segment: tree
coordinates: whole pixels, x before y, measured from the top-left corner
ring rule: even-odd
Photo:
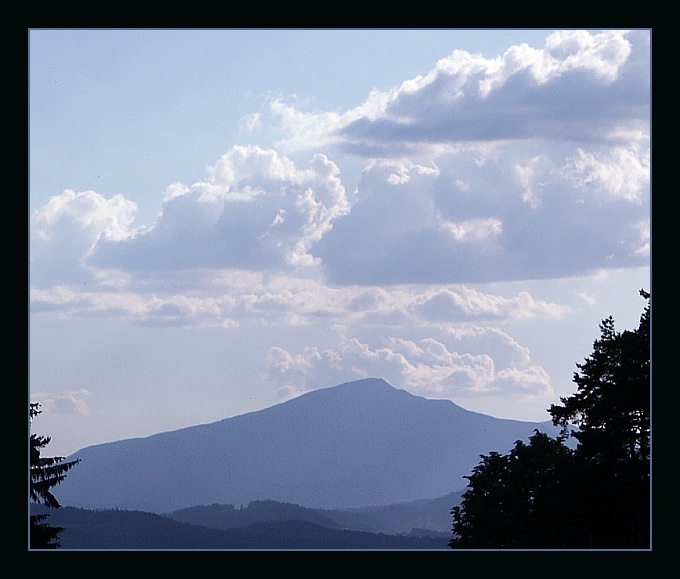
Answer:
[[[454,537],[448,545],[454,548],[481,548],[496,549],[519,548],[570,548],[576,542],[572,536],[578,531],[571,529],[570,514],[563,499],[569,492],[569,474],[573,468],[573,451],[559,439],[554,439],[536,430],[527,444],[520,440],[516,441],[515,446],[507,456],[494,451],[481,456],[482,461],[468,478],[469,484],[460,504],[452,509],[454,520],[453,529]],[[564,520],[562,526],[556,527],[554,522],[559,519]]]
[[[554,424],[562,426],[564,432],[572,426],[570,435],[577,440],[576,457],[579,468],[575,478],[581,489],[584,510],[583,525],[588,533],[590,546],[602,548],[645,548],[649,547],[650,490],[650,294],[640,289],[640,295],[648,301],[636,330],[618,333],[611,315],[600,324],[601,338],[593,343],[593,352],[573,375],[579,391],[567,398],[561,398],[562,406],[552,405],[549,410]]]
[[[51,439],[48,437],[30,434],[30,500],[35,503],[41,503],[50,508],[59,508],[60,504],[54,496],[50,489],[63,481],[67,471],[78,463],[79,459],[63,463],[64,457],[41,457],[41,450],[48,445]],[[35,549],[53,549],[59,547],[58,535],[63,529],[59,527],[53,527],[44,522],[49,515],[44,514],[30,515],[30,548]],[[40,414],[39,403],[29,403],[29,420]]]
[[[527,444],[518,440],[508,456],[492,452],[474,469],[460,505],[452,509],[454,538],[448,544],[453,548],[649,548],[650,492],[650,307],[648,302],[636,330],[617,333],[611,316],[600,324],[601,337],[593,343],[593,352],[573,376],[578,389],[574,395],[560,399],[562,405],[551,405],[549,410],[554,424],[562,427],[561,435],[556,440],[537,432]],[[577,442],[573,451],[564,443],[572,436]],[[650,294],[641,289],[641,296],[649,301]]]

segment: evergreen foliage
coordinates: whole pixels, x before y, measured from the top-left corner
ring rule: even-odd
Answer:
[[[556,529],[554,523],[557,519],[568,519],[571,513],[566,510],[562,499],[570,490],[567,481],[573,466],[573,452],[560,441],[536,430],[528,444],[518,440],[508,456],[493,452],[482,456],[482,462],[473,469],[468,488],[460,504],[453,508],[455,538],[449,545],[456,548],[488,548],[495,549],[531,547],[536,548],[566,547],[570,546],[564,537],[566,530],[562,524]]]
[[[67,471],[80,461],[76,460],[64,463],[64,457],[41,457],[41,452],[49,443],[51,439],[48,437],[30,434],[30,500],[35,503],[40,503],[51,508],[59,508],[60,504],[50,490],[64,479]],[[45,522],[49,515],[43,513],[30,516],[30,549],[54,549],[59,547],[59,533],[64,529],[60,527],[54,527]],[[39,403],[29,403],[29,419],[31,420],[40,413]]]
[[[648,302],[636,331],[617,332],[611,315],[600,324],[601,337],[594,342],[592,354],[578,368],[574,376],[577,392],[549,409],[554,425],[562,427],[561,435],[554,439],[537,431],[528,444],[518,441],[507,456],[491,451],[473,470],[461,503],[452,509],[454,536],[448,545],[453,548],[545,548],[648,549],[650,543],[650,294],[641,289],[640,293]],[[565,443],[570,436],[578,442],[572,450]]]

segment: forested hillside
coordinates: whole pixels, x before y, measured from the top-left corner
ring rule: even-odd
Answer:
[[[64,528],[60,536],[61,549],[74,550],[94,549],[99,550],[156,550],[160,549],[181,550],[185,549],[198,550],[276,550],[280,549],[311,550],[341,549],[356,550],[374,549],[379,550],[438,550],[447,548],[447,537],[404,536],[329,528],[305,520],[291,520],[260,522],[228,530],[221,530],[180,522],[161,515],[141,511],[107,510],[96,511],[69,507],[49,510],[50,523]]]
[[[197,506],[166,513],[165,516],[177,521],[219,529],[229,529],[266,522],[279,522],[289,520],[299,520],[321,525],[325,527],[393,534],[407,534],[416,529],[423,533],[451,535],[451,509],[460,502],[463,490],[437,499],[415,501],[376,507],[331,510],[307,508],[299,505],[268,500],[254,501],[238,508],[233,505],[218,504]]]

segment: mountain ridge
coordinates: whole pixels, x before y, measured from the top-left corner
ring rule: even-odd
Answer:
[[[315,390],[270,407],[207,424],[87,447],[71,455],[82,460],[62,483],[59,492],[62,504],[91,508],[134,508],[152,512],[165,512],[201,504],[245,504],[261,498],[319,508],[348,508],[385,505],[405,501],[439,497],[466,486],[465,477],[479,461],[480,454],[491,451],[508,452],[517,439],[527,439],[535,429],[552,432],[552,424],[499,419],[466,410],[447,400],[426,399],[396,388],[381,379],[371,378]]]
[[[215,504],[209,505],[199,505],[161,514],[171,519],[195,525],[224,530],[241,527],[247,524],[273,522],[287,520],[302,520],[330,528],[389,534],[408,534],[418,530],[421,534],[440,535],[450,535],[452,522],[450,510],[461,502],[463,490],[435,499],[422,499],[378,507],[369,507],[346,509],[323,509],[304,507],[299,505],[268,500],[257,500],[239,508],[234,505]]]
[[[447,548],[448,536],[414,533],[409,535],[362,531],[328,526],[301,519],[264,520],[226,529],[222,529],[179,521],[163,515],[137,510],[125,510],[109,509],[93,510],[76,507],[65,507],[50,510],[42,505],[33,505],[31,512],[35,514],[47,514],[49,524],[63,528],[59,535],[60,550],[286,550],[442,550]]]

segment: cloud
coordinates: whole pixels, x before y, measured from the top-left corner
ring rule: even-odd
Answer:
[[[323,273],[332,284],[367,285],[421,283],[466,283],[559,277],[588,273],[599,268],[641,266],[649,257],[649,150],[616,148],[606,151],[578,149],[573,156],[559,160],[528,152],[526,164],[521,150],[505,156],[466,154],[428,166],[404,161],[375,160],[367,166],[357,189],[357,201],[350,206],[337,166],[321,154],[313,158],[308,169],[299,171],[290,160],[258,148],[235,148],[219,159],[209,180],[188,187],[176,184],[168,188],[159,221],[150,228],[132,228],[136,204],[118,195],[110,200],[92,191],[78,193],[68,190],[31,215],[31,281],[38,285],[88,282],[149,272],[236,269]]]
[[[86,389],[72,390],[66,389],[58,392],[44,392],[44,391],[32,393],[32,399],[40,401],[40,409],[45,415],[58,414],[76,414],[85,415],[89,414],[89,408],[86,400],[92,393]]]
[[[303,113],[277,99],[272,108],[291,137],[280,145],[298,148],[333,144],[360,156],[382,157],[448,150],[457,143],[477,143],[527,139],[608,142],[649,134],[649,34],[643,31],[607,31],[597,34],[576,30],[552,33],[542,50],[524,44],[509,48],[503,55],[491,59],[459,50],[440,60],[430,72],[404,82],[399,87],[383,93],[374,90],[363,105],[341,115],[324,113]]]
[[[49,289],[30,288],[31,311],[35,313],[55,312],[65,317],[104,317],[126,319],[131,319],[142,325],[189,327],[212,327],[235,328],[239,323],[228,315],[236,302],[229,296],[214,297],[210,296],[194,297],[178,294],[164,296],[136,293],[129,291],[104,291],[100,289],[93,291],[76,290],[63,286],[56,286]]]
[[[555,278],[587,274],[599,268],[638,267],[646,263],[644,222],[649,218],[649,149],[597,147],[591,150],[563,148],[551,152],[540,145],[526,144],[520,147],[495,149],[487,153],[467,152],[438,159],[436,169],[422,171],[422,165],[384,160],[367,165],[357,189],[357,198],[348,215],[338,220],[314,248],[331,283],[338,284],[466,283]]]
[[[378,345],[352,337],[343,337],[336,347],[325,349],[306,347],[297,355],[277,346],[270,349],[267,356],[268,378],[277,385],[282,397],[361,378],[376,376],[382,377],[394,386],[408,390],[415,394],[454,400],[471,395],[492,396],[511,399],[523,399],[552,393],[549,376],[543,368],[530,364],[528,352],[508,336],[497,330],[480,328],[477,332],[451,337],[414,339],[392,336],[382,339]],[[491,349],[488,337],[504,338],[495,341]]]
[[[260,113],[252,113],[241,118],[238,123],[238,127],[242,132],[247,133],[259,130],[262,128],[262,121]]]
[[[649,34],[643,31],[607,31],[594,35],[580,30],[550,34],[543,49],[519,45],[493,60],[459,50],[440,60],[428,74],[411,79],[385,94],[375,89],[361,106],[344,113],[304,113],[276,98],[270,106],[291,136],[309,150],[323,143],[332,152],[347,150],[370,155],[351,201],[336,162],[325,154],[314,154],[305,168],[273,149],[234,145],[209,168],[207,178],[191,185],[175,183],[168,186],[157,222],[148,228],[132,228],[136,204],[120,195],[108,200],[94,191],[66,191],[33,213],[31,224],[31,274],[36,285],[47,286],[142,275],[230,269],[303,274],[339,286],[398,284],[449,284],[553,278],[587,274],[597,269],[646,266],[649,255]],[[257,125],[264,120],[257,112],[249,118]]]
[[[362,105],[345,113],[303,112],[277,98],[271,109],[291,138],[280,145],[294,149],[323,146],[327,149],[368,158],[350,213],[338,221],[313,250],[332,284],[470,283],[557,278],[587,274],[600,269],[644,266],[649,254],[648,226],[650,175],[650,41],[648,31],[605,31],[598,34],[575,30],[549,34],[544,47],[514,46],[494,59],[458,50],[437,62],[432,70],[384,93],[374,89]]]
[[[589,153],[578,147],[575,155],[568,159],[562,170],[563,174],[571,181],[574,187],[597,193],[601,193],[613,201],[619,199],[641,204],[643,200],[643,193],[648,189],[650,178],[650,155],[648,150],[641,155],[637,150],[620,147],[615,147],[601,156],[596,153]]]
[[[423,318],[439,322],[479,320],[490,320],[501,321],[526,319],[535,317],[558,318],[566,314],[568,310],[560,306],[536,300],[527,292],[520,292],[516,297],[510,298],[483,293],[475,289],[464,287],[448,288],[444,287],[425,292],[419,300],[417,310]]]
[[[117,242],[129,239],[135,234],[135,230],[131,228],[137,207],[136,203],[119,195],[109,199],[93,191],[77,192],[67,189],[61,195],[53,196],[46,205],[32,212],[30,222],[30,261],[32,282],[37,283],[52,281],[83,281],[83,269],[88,258],[95,250],[98,242],[104,238]]]
[[[579,297],[583,299],[589,306],[592,306],[596,304],[598,300],[596,296],[595,296],[590,292],[584,291],[582,292],[578,292]]]
[[[220,269],[198,268],[189,271],[144,272],[122,275],[108,271],[88,277],[88,283],[58,284],[42,287],[33,284],[30,291],[31,311],[35,314],[56,313],[63,317],[111,317],[130,320],[138,324],[173,326],[189,328],[216,327],[233,329],[245,322],[267,325],[303,326],[318,323],[375,328],[399,327],[409,325],[424,327],[473,322],[493,322],[499,324],[527,319],[554,319],[569,314],[569,309],[558,304],[536,299],[528,291],[505,297],[459,285],[330,286],[323,280],[286,273],[276,274],[245,269]]]
[[[254,146],[235,146],[210,167],[208,179],[190,186],[176,184],[168,188],[159,220],[152,228],[128,240],[102,239],[88,262],[96,267],[144,270],[179,270],[189,268],[206,268],[285,269],[316,266],[316,260],[311,251],[312,247],[332,226],[332,222],[348,212],[349,203],[339,177],[339,168],[324,155],[314,155],[307,169],[298,169],[292,161],[274,151]]]

